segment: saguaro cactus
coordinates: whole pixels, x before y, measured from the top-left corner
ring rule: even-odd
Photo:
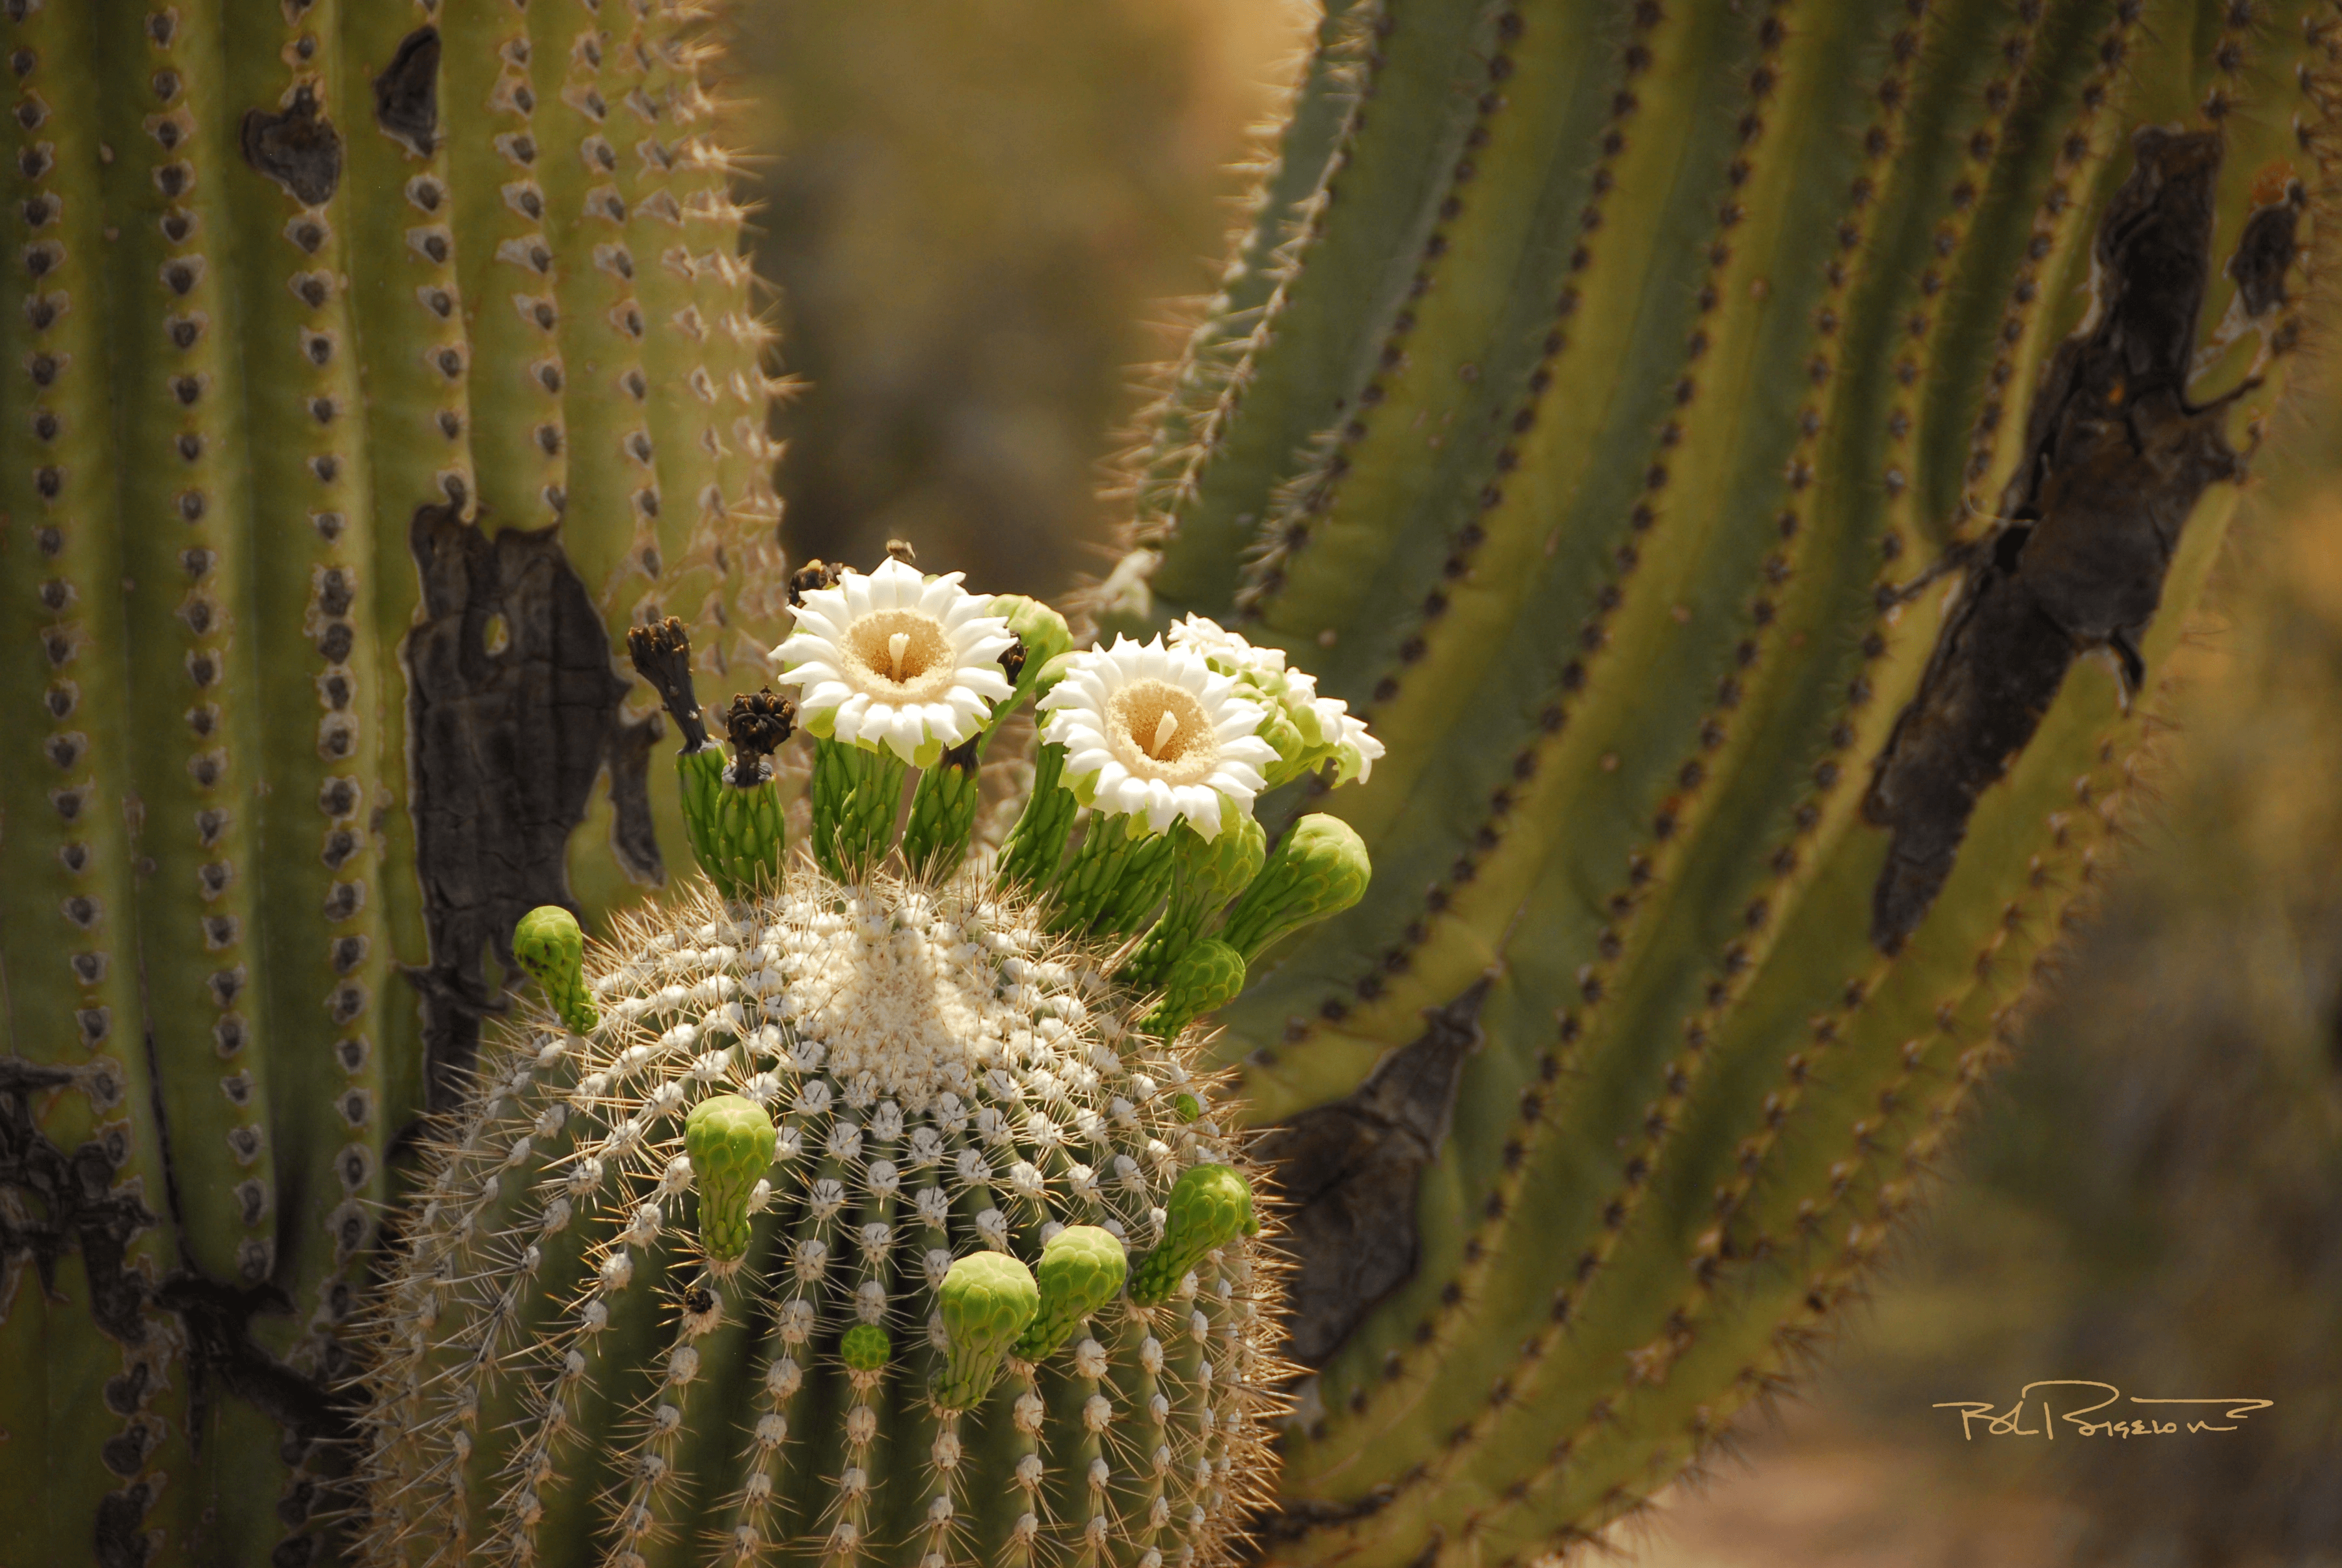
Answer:
[[[392,1141],[429,1099],[453,1103],[515,919],[548,901],[603,910],[683,841],[674,784],[646,769],[655,699],[633,695],[613,638],[628,622],[673,612],[693,626],[711,679],[754,690],[779,605],[761,346],[704,65],[702,7],[656,0],[7,0],[1,7],[0,211],[0,710],[23,745],[0,781],[0,879],[7,886],[0,1131],[0,1493],[13,1500],[0,1561],[302,1562],[316,1549],[306,1514],[338,1462],[315,1444],[348,1429],[341,1326],[369,1266]]]
[[[1254,220],[1134,462],[1137,532],[1091,606],[1109,639],[1089,653],[1041,606],[996,599],[948,625],[861,627],[853,580],[816,564],[792,587],[773,538],[762,355],[693,0],[0,0],[7,198],[0,212],[0,702],[35,744],[0,780],[7,1046],[0,1058],[0,1493],[45,1502],[0,1561],[313,1561],[354,1421],[346,1324],[378,1251],[396,1137],[426,1108],[443,1120],[375,1319],[372,1490],[353,1534],[391,1555],[491,1546],[648,1561],[796,1543],[916,1557],[1216,1551],[1268,1473],[1254,1420],[1276,1283],[1230,1240],[1199,1343],[1073,1344],[1073,1372],[919,1381],[946,1349],[900,1321],[976,1249],[1024,1260],[1051,1325],[1045,1223],[1136,1224],[1002,1120],[1024,1228],[945,1205],[940,1279],[888,1233],[844,1296],[823,1228],[896,1201],[855,1138],[915,1138],[785,1013],[679,1059],[766,939],[929,922],[944,890],[1066,952],[1065,985],[995,952],[1006,1005],[1092,997],[1136,1044],[969,1093],[1081,1099],[1206,1010],[1288,1201],[1297,1409],[1264,1549],[1286,1561],[1526,1563],[1632,1508],[1787,1373],[1904,1211],[2117,830],[2157,688],[2307,327],[2332,179],[2334,16],[2309,0],[1356,1],[1331,5]],[[837,1191],[767,1181],[740,1264],[674,1236],[693,1190],[680,1112],[725,1092],[817,1128]],[[690,977],[562,998],[575,1040],[533,1001],[473,1077],[492,972],[570,962],[549,905],[620,938],[596,975]],[[1226,1100],[1147,1071],[1131,1193],[1156,1198],[1176,1165],[1243,1167]],[[941,669],[996,709],[1036,703],[1034,791],[995,858],[976,839],[976,772],[998,714],[919,695]],[[1211,1472],[1130,1464],[1077,1393],[1092,1378],[1176,1402]],[[818,661],[798,692],[814,831],[794,849],[761,752],[786,726],[764,688]],[[612,923],[690,842],[720,885]],[[976,1525],[897,1460],[910,1432],[938,1469],[985,1480]],[[740,1356],[796,1328],[836,1362],[779,1355],[736,1411]],[[1169,1267],[1140,1258],[1115,1312],[1142,1323]],[[899,559],[886,614],[919,614],[935,580]],[[650,765],[665,702],[694,745],[680,770]],[[692,674],[733,722],[730,766],[701,720]],[[631,684],[626,628],[647,628],[656,689]],[[792,592],[818,609],[773,657]]]
[[[1197,611],[1310,659],[1391,749],[1367,785],[1324,806],[1373,851],[1375,883],[1351,910],[1262,954],[1220,1037],[1294,1211],[1293,1354],[1310,1367],[1266,1549],[1279,1562],[1526,1563],[1634,1508],[1796,1367],[1914,1193],[2113,843],[2160,699],[2155,679],[2186,621],[2301,344],[2331,216],[2334,15],[2325,5],[2012,0],[1619,5],[1365,0],[1330,22],[1251,229],[1132,462],[1139,522],[1096,608],[1134,635]]]

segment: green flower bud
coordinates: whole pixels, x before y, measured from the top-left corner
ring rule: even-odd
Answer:
[[[876,1323],[862,1322],[847,1330],[840,1341],[840,1357],[849,1372],[869,1374],[883,1371],[891,1357],[891,1340],[885,1329]]]
[[[575,916],[560,906],[547,905],[532,910],[519,920],[512,936],[512,949],[516,960],[541,985],[547,999],[570,1030],[583,1035],[598,1026],[598,1013],[589,999],[582,974],[583,936]]]
[[[1173,966],[1166,981],[1163,1000],[1139,1024],[1142,1031],[1166,1040],[1173,1039],[1195,1019],[1224,1006],[1242,990],[1247,973],[1246,960],[1229,942],[1213,937],[1193,945]]]
[[[930,1387],[934,1402],[941,1411],[966,1411],[980,1403],[998,1376],[1003,1357],[1039,1313],[1041,1295],[1033,1273],[1021,1261],[1003,1253],[984,1251],[955,1261],[936,1293],[949,1346],[946,1364]]]
[[[1175,868],[1169,905],[1117,978],[1142,990],[1165,985],[1175,963],[1188,950],[1224,906],[1256,878],[1265,863],[1266,831],[1256,819],[1245,813],[1214,839],[1206,841],[1184,821],[1173,829]]]
[[[1206,1163],[1189,1169],[1175,1185],[1166,1203],[1164,1241],[1142,1261],[1129,1285],[1130,1301],[1140,1306],[1153,1306],[1168,1298],[1183,1277],[1214,1250],[1240,1236],[1256,1235],[1260,1227],[1253,1212],[1251,1190],[1247,1181],[1230,1166]]]
[[[1080,1225],[1060,1231],[1045,1246],[1036,1272],[1040,1294],[1040,1312],[1014,1349],[1019,1359],[1036,1362],[1056,1352],[1077,1327],[1121,1291],[1129,1269],[1124,1243],[1112,1233],[1096,1226]]]
[[[1231,907],[1220,935],[1249,961],[1286,934],[1351,907],[1364,895],[1371,875],[1371,864],[1363,840],[1346,822],[1323,813],[1304,816],[1270,854],[1261,872]]]
[[[748,1203],[756,1183],[771,1166],[777,1140],[776,1128],[765,1108],[739,1095],[720,1095],[700,1102],[686,1120],[686,1144],[698,1196],[698,1227],[703,1251],[714,1264],[735,1264],[746,1253],[749,1239]]]
[[[1073,648],[1073,636],[1063,617],[1046,604],[1020,595],[999,595],[993,598],[989,612],[1004,618],[1017,639],[1021,656],[1018,672],[1011,677],[1015,688],[1011,697],[995,707],[986,731],[986,738],[1042,687],[1046,668]]]

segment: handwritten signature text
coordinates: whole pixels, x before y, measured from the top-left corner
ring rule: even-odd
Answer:
[[[2272,1400],[2247,1398],[2152,1398],[2123,1395],[2115,1385],[2088,1380],[2041,1380],[2024,1385],[2016,1402],[2002,1410],[1990,1402],[1939,1402],[1935,1407],[1960,1411],[1964,1440],[1973,1441],[1979,1432],[1987,1436],[2037,1436],[2053,1441],[2063,1432],[2078,1437],[2132,1437],[2235,1432],[2250,1413],[2274,1406]]]

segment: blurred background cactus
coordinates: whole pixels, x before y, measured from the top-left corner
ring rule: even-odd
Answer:
[[[1132,629],[1196,608],[1296,651],[1397,744],[1346,818],[1384,871],[1353,916],[1266,955],[1276,971],[1226,1010],[1224,1050],[1282,1141],[1301,1263],[1292,1351],[1319,1368],[1270,1538],[1278,1555],[1534,1553],[1634,1505],[1816,1342],[1943,1141],[1938,1126],[2017,1028],[2004,1005],[2121,828],[2131,746],[2170,706],[2157,690],[2118,721],[2112,678],[2079,666],[2015,777],[1987,793],[1941,909],[1890,971],[1865,940],[1881,836],[1853,821],[1853,797],[1936,640],[1938,599],[1876,600],[2007,506],[2038,370],[2084,312],[2091,251],[2142,123],[2222,132],[2200,403],[2291,342],[2311,267],[2278,268],[2284,312],[2232,311],[2244,225],[2301,182],[2317,238],[2328,44],[2317,7],[2101,3],[1711,8],[1356,5],[1319,16],[1227,5],[757,5],[733,56],[754,106],[718,136],[697,7],[667,1],[0,5],[11,91],[5,291],[7,680],[45,754],[6,786],[5,1322],[5,1495],[48,1499],[30,1550],[55,1561],[305,1560],[320,1550],[345,1318],[416,1111],[455,1100],[519,914],[567,900],[595,930],[684,857],[681,799],[616,634],[668,612],[688,622],[712,706],[760,686],[786,616],[767,479],[765,336],[736,245],[748,193],[769,203],[760,259],[790,293],[792,362],[818,389],[781,420],[796,550],[868,563],[897,535],[992,587],[1058,594],[1129,503],[1094,507],[1087,465],[1146,297],[1189,288],[1214,241],[1212,166],[1240,148],[1250,62],[1299,40],[1295,115],[1203,327],[1132,461],[1144,534],[1099,608]],[[2159,678],[2236,497],[2216,483],[2187,529],[2146,659]],[[2284,357],[2223,427],[2264,473],[2283,452]],[[786,154],[745,176],[721,147]]]

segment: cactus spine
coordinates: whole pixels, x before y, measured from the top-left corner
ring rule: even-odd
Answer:
[[[1282,169],[1137,457],[1135,547],[1096,595],[1104,624],[1136,635],[1198,612],[1310,658],[1390,747],[1369,783],[1325,808],[1373,852],[1376,879],[1350,910],[1258,956],[1218,1043],[1296,1192],[1296,1342],[1311,1365],[1268,1545],[1280,1562],[1524,1563],[1585,1540],[1696,1457],[1815,1342],[1947,1140],[1963,1098],[2005,1049],[2027,986],[2118,831],[2159,668],[2214,558],[2236,487],[2175,489],[2180,539],[2144,652],[2151,689],[2127,711],[2095,666],[2077,665],[2006,779],[1979,791],[1947,884],[1899,955],[1880,952],[1864,912],[1887,849],[1859,798],[1947,624],[1943,594],[1897,590],[2011,525],[2063,393],[2048,367],[2111,293],[2109,204],[2140,196],[2146,126],[2212,131],[2219,146],[2206,281],[2183,402],[2219,405],[2222,436],[2241,453],[2257,445],[2305,330],[2332,177],[2334,17],[2318,6],[1992,3],[1606,6],[1390,3],[1355,6],[1305,84],[1286,152],[1320,173],[1311,191]],[[1429,1164],[1345,1173],[1326,1140],[1401,1090],[1436,1146]],[[2123,516],[2163,503],[2145,465],[2117,469]],[[1356,1252],[1389,1258],[1373,1290],[1353,1284]],[[1348,106],[1332,154],[1321,150],[1326,102]]]

